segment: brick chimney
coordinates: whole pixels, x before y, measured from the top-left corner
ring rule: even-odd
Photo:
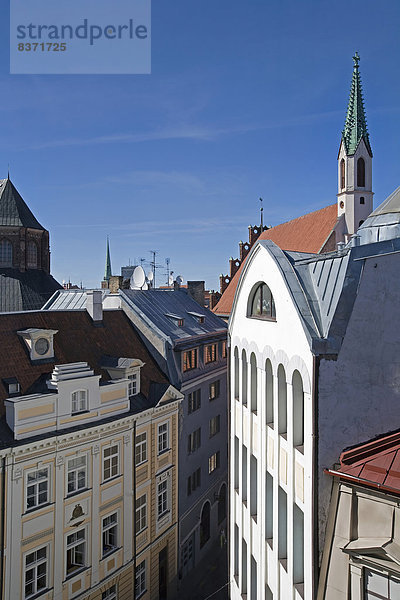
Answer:
[[[203,307],[205,306],[205,281],[187,281],[188,295],[192,297],[195,301]]]

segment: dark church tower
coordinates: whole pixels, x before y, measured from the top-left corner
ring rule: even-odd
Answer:
[[[9,178],[0,181],[0,311],[34,310],[42,307],[45,302],[55,291],[61,287],[50,274],[50,262],[49,233],[37,220],[12,183]]]

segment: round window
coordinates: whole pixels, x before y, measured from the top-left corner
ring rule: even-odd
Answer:
[[[41,355],[45,355],[48,351],[50,346],[48,341],[47,339],[42,337],[38,339],[35,343],[35,350],[37,354]]]

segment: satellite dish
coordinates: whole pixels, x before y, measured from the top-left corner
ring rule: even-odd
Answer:
[[[154,275],[153,271],[150,271],[147,276],[147,278],[149,282],[153,281],[154,277]]]
[[[141,266],[136,266],[131,277],[131,289],[141,289],[144,284],[146,280],[145,272]]]
[[[183,279],[181,275],[178,275],[176,279],[176,281],[180,286],[183,282]]]

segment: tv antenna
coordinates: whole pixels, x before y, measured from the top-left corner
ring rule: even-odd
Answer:
[[[150,261],[150,265],[152,269],[153,275],[153,287],[156,288],[156,269],[162,267],[163,265],[157,263],[156,260],[156,256],[158,253],[158,251],[151,250],[150,252],[152,256],[152,260]]]

